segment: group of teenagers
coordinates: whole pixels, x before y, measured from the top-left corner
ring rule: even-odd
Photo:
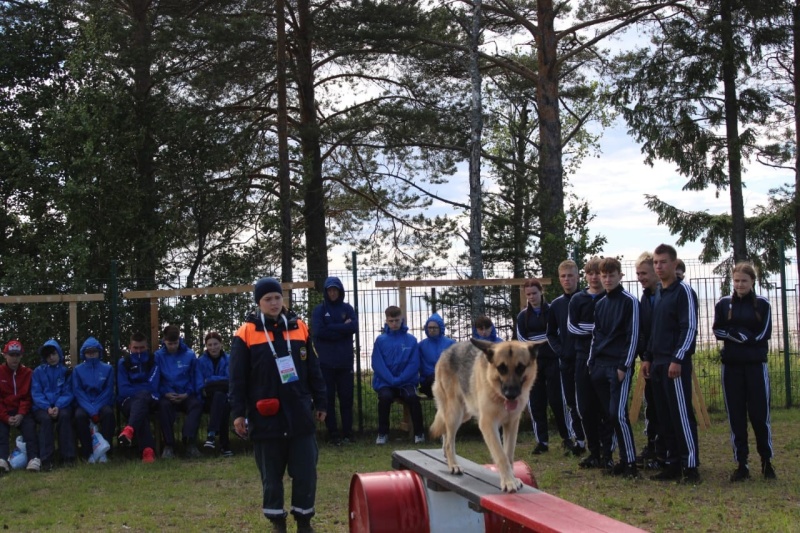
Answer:
[[[199,357],[181,340],[179,327],[171,325],[165,328],[160,348],[151,354],[145,334],[135,332],[131,337],[127,352],[114,367],[103,360],[106,352],[102,344],[94,337],[87,338],[79,350],[79,363],[72,368],[66,364],[63,349],[56,340],[50,338],[37,349],[42,364],[33,369],[20,363],[25,350],[18,339],[6,343],[2,352],[6,363],[0,366],[0,474],[10,472],[9,456],[12,428],[17,428],[23,439],[27,458],[26,471],[50,471],[56,464],[56,455],[63,465],[74,465],[79,457],[88,463],[106,462],[110,451],[99,456],[95,451],[93,433],[97,432],[108,444],[128,447],[137,444],[143,463],[155,462],[155,440],[151,426],[151,417],[156,416],[163,436],[162,458],[174,458],[176,446],[174,431],[178,411],[186,414],[181,433],[184,455],[193,458],[202,456],[196,441],[203,411],[209,412],[208,434],[202,446],[209,451],[219,449],[222,457],[232,457],[229,438],[228,357],[222,349],[222,336],[214,331],[205,336],[205,352]],[[121,413],[125,421],[123,428],[117,435],[117,412]]]
[[[659,470],[650,476],[652,480],[700,483],[697,425],[692,402],[693,364],[698,328],[698,301],[695,292],[683,279],[685,267],[672,246],[661,244],[653,253],[645,252],[636,260],[636,276],[643,289],[639,301],[621,286],[621,264],[614,258],[593,258],[583,267],[587,288],[578,291],[578,268],[572,260],[560,263],[558,274],[563,293],[549,304],[543,301],[541,282],[530,279],[524,286],[528,304],[517,319],[517,339],[543,342],[538,353],[538,374],[532,389],[530,407],[537,444],[532,452],[539,455],[548,451],[547,405],[551,407],[565,450],[577,456],[590,453],[578,463],[582,468],[604,468],[608,474],[636,478],[641,467]],[[729,478],[734,482],[749,479],[748,415],[755,434],[763,478],[775,480],[770,422],[770,390],[767,358],[772,326],[770,302],[755,293],[756,273],[751,263],[737,263],[732,271],[733,293],[720,299],[716,305],[712,332],[721,342],[722,383],[736,468]],[[645,384],[647,442],[637,457],[627,405],[637,356]],[[611,454],[615,446],[619,451],[619,462],[614,462]]]

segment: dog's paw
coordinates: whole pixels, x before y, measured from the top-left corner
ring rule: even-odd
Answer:
[[[523,485],[522,481],[517,478],[512,476],[511,478],[505,479],[501,479],[500,487],[503,492],[514,493],[522,489]]]
[[[456,464],[457,465],[454,465],[450,466],[450,473],[454,475],[460,475],[464,474],[460,466]]]

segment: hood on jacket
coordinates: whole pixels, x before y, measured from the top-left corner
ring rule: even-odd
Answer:
[[[400,327],[398,331],[390,331],[388,324],[384,324],[382,331],[383,333],[388,335],[397,334],[403,334],[407,333],[409,328],[406,323],[404,318]]]
[[[323,288],[323,296],[326,302],[335,303],[343,303],[345,295],[344,287],[341,281],[338,277],[332,276],[326,279]],[[332,287],[336,287],[339,291],[339,297],[334,301],[330,300],[327,293],[327,289]]]
[[[478,334],[477,328],[473,324],[472,333],[472,337],[477,339],[481,339],[491,341],[497,343],[502,341],[502,339],[498,337],[496,328],[493,323],[489,337],[483,337]]]
[[[99,350],[100,354],[98,359],[102,361],[105,355],[105,351],[101,343],[95,338],[90,336],[85,341],[81,347],[79,353],[79,359],[81,362],[85,361],[85,351],[89,348],[95,348]]]
[[[433,313],[428,319],[425,323],[425,335],[429,338],[439,338],[445,336],[445,325],[442,317],[437,313]],[[439,334],[435,337],[431,336],[428,331],[428,326],[431,321],[437,324],[439,328]]]
[[[44,352],[46,348],[50,347],[54,347],[59,356],[59,364],[65,364],[65,358],[62,347],[60,345],[55,339],[50,339],[37,349],[38,353],[42,359],[42,364],[47,364],[47,358]]]

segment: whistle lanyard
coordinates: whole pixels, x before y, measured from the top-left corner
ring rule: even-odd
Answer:
[[[264,314],[260,313],[261,322],[264,329],[266,339],[272,352],[273,356],[277,359],[278,357],[277,353],[271,340],[267,330],[264,318]],[[281,312],[281,317],[283,320],[285,326],[285,330],[284,334],[287,346],[288,355],[291,357],[292,356],[291,343],[289,338],[288,329],[288,322],[284,314]]]

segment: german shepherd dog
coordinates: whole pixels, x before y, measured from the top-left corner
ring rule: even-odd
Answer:
[[[513,475],[514,454],[520,418],[528,403],[530,391],[536,375],[537,344],[514,341],[495,343],[474,339],[455,344],[443,352],[435,368],[433,391],[437,409],[436,416],[430,428],[432,439],[444,435],[443,449],[451,474],[462,475],[461,467],[456,463],[455,440],[457,431],[461,425],[472,417],[476,418],[485,442],[500,475],[500,488],[505,492],[515,492],[522,488],[522,482]],[[504,429],[501,443],[500,427]]]

